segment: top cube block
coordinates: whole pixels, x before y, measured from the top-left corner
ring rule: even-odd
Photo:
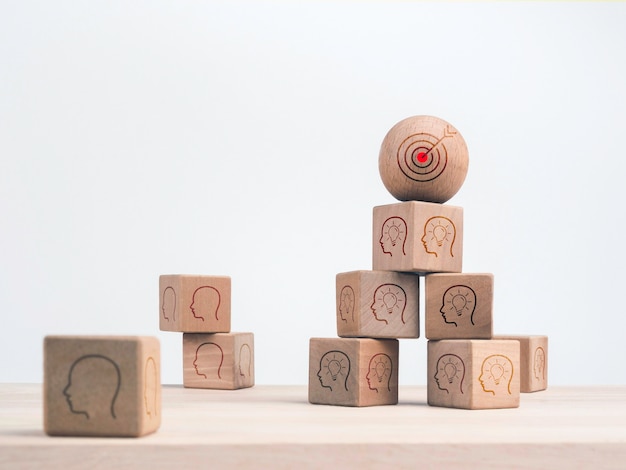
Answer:
[[[161,275],[159,279],[159,326],[161,331],[171,331],[191,333],[229,333],[231,326],[231,278],[226,276],[186,275]]]
[[[457,193],[465,179],[468,167],[468,152],[466,144],[459,131],[446,121],[432,116],[415,116],[404,119],[391,128],[383,140],[379,156],[379,170],[383,183],[389,192],[397,199],[403,201],[413,200],[418,201],[444,203]]]
[[[463,211],[462,207],[433,203],[409,201],[406,202],[374,207],[373,212],[373,270],[427,273],[444,272],[462,273],[463,241]]]

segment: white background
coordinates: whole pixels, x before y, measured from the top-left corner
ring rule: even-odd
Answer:
[[[231,275],[233,290],[232,330],[255,332],[257,384],[306,384],[310,336],[335,337],[335,274],[371,267],[371,207],[396,202],[381,183],[377,166],[379,145],[389,128],[405,117],[425,113],[448,119],[463,135],[470,151],[470,168],[464,186],[449,203],[465,208],[464,271],[495,273],[495,333],[548,334],[550,384],[626,384],[625,224],[626,3],[483,3],[106,1],[74,2],[0,1],[0,284],[0,382],[40,382],[42,378],[42,340],[46,334],[146,334],[161,338],[163,382],[182,383],[182,337],[158,330],[158,276],[167,272]],[[426,384],[425,339],[401,341],[400,379],[403,384]]]

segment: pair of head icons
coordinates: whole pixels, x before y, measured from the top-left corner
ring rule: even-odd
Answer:
[[[88,354],[80,357],[73,362],[69,370],[67,383],[62,392],[65,398],[71,413],[84,416],[86,420],[97,419],[117,419],[116,407],[122,382],[122,376],[120,367],[115,361],[106,356],[98,354]],[[146,415],[150,417],[157,416],[157,394],[159,383],[156,363],[153,357],[148,357],[144,365],[144,377],[143,398]]]
[[[337,350],[332,350],[325,353],[320,360],[319,369],[317,375],[322,387],[328,389],[332,392],[339,391],[349,391],[348,384],[348,380],[351,370],[351,364],[348,355],[341,351]],[[379,353],[372,356],[369,361],[368,372],[365,377],[368,384],[369,389],[377,393],[383,391],[391,391],[390,384],[393,367],[393,363],[391,357],[384,353]]]
[[[489,356],[483,360],[478,381],[485,393],[490,393],[495,396],[510,395],[511,391],[510,386],[514,373],[512,361],[507,356],[495,354]],[[445,354],[438,358],[434,378],[438,388],[447,393],[464,393],[464,384],[466,373],[466,367],[464,362],[458,355],[452,354]]]
[[[219,344],[212,342],[204,342],[199,345],[196,350],[193,365],[197,375],[207,380],[217,379],[222,380],[222,368],[224,360],[224,352],[222,348]],[[239,359],[237,367],[238,374],[242,377],[251,377],[252,371],[252,351],[249,344],[245,343],[240,346],[239,353]]]
[[[449,218],[442,216],[436,216],[428,219],[424,225],[422,238],[420,240],[426,253],[435,257],[444,256],[454,257],[453,249],[456,238],[456,226]],[[379,242],[384,253],[392,257],[406,256],[406,242],[408,238],[408,229],[406,221],[402,217],[394,216],[386,219],[382,224]]]
[[[196,288],[192,295],[192,300],[188,308],[187,312],[191,313],[193,317],[203,321],[207,318],[214,318],[218,320],[219,309],[221,302],[221,296],[219,290],[212,286],[207,285]],[[177,310],[177,295],[175,290],[172,286],[168,286],[163,290],[162,297],[161,309],[163,317],[166,321],[176,321],[176,317],[179,313]]]
[[[405,290],[399,285],[390,283],[386,283],[377,287],[374,292],[372,304],[370,306],[371,311],[376,320],[387,324],[395,318],[399,318],[404,325],[405,321],[404,315],[407,303],[407,295]],[[354,322],[354,312],[356,307],[354,290],[349,284],[342,287],[339,297],[339,312],[341,320],[345,322],[349,321]]]

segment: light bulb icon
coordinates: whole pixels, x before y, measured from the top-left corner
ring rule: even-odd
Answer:
[[[510,386],[514,371],[512,361],[507,357],[503,355],[491,355],[484,360],[481,369],[481,373],[479,378],[483,391],[498,395],[505,393],[511,394]]]
[[[383,296],[383,302],[389,314],[392,314],[394,309],[398,303],[398,299],[396,295],[394,293],[390,292],[386,292]]]
[[[376,320],[387,323],[390,318],[395,314],[399,314],[400,319],[404,324],[404,311],[406,307],[407,301],[406,293],[401,286],[394,284],[382,284],[375,289],[373,301],[370,307]]]
[[[456,237],[456,228],[453,221],[443,216],[436,216],[428,219],[424,226],[424,233],[421,240],[426,252],[437,257],[440,255],[445,256],[449,253],[450,257],[454,257],[453,248]]]
[[[466,308],[467,304],[467,299],[465,296],[461,295],[455,295],[452,300],[452,304],[454,308],[456,311],[457,315],[461,316],[462,315],[462,311]]]
[[[337,376],[341,370],[341,365],[339,361],[335,359],[334,359],[330,361],[329,362],[327,367],[333,381],[337,381]]]
[[[490,373],[493,378],[496,385],[499,385],[505,371],[504,367],[500,364],[493,364],[489,370]]]
[[[473,317],[476,306],[476,293],[472,288],[466,285],[455,285],[448,288],[444,293],[440,310],[445,323],[458,326],[458,323],[463,323],[467,326],[474,325],[474,321]]]
[[[395,246],[398,240],[400,233],[399,227],[395,225],[391,225],[388,229],[387,233],[391,242],[392,246]]]
[[[350,371],[350,359],[344,352],[333,350],[325,353],[320,360],[320,367],[317,375],[322,387],[327,388],[333,391],[338,387],[338,383],[343,384],[343,388],[348,392],[347,382]]]
[[[396,255],[398,256],[405,255],[404,246],[407,236],[407,224],[403,218],[395,216],[389,218],[382,223],[381,236],[379,242],[383,252],[391,256]]]
[[[451,362],[449,362],[445,364],[444,369],[444,373],[447,378],[449,384],[452,384],[454,379],[455,378],[457,373],[457,369],[456,366]]]
[[[433,236],[435,239],[438,246],[440,247],[442,246],[444,241],[446,240],[448,233],[447,229],[441,225],[438,225],[433,228]]]
[[[386,369],[386,368],[385,364],[381,361],[376,364],[375,370],[378,382],[381,383],[385,375]]]
[[[391,357],[384,353],[378,353],[371,358],[369,363],[368,372],[365,379],[367,380],[369,389],[378,392],[380,387],[386,382],[386,387],[389,392],[390,390],[390,380],[392,372],[392,361]]]

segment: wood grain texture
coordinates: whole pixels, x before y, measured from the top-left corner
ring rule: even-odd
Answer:
[[[496,335],[493,339],[508,339],[520,341],[520,378],[521,380],[520,391],[524,393],[539,391],[547,389],[548,384],[548,337],[541,335]]]
[[[469,160],[467,146],[459,131],[443,119],[431,116],[414,116],[402,120],[391,128],[382,142],[379,157],[379,172],[384,185],[395,198],[404,201],[410,200],[443,203],[449,200],[461,187],[467,174]]]
[[[51,435],[90,436],[140,436],[156,431],[161,423],[160,345],[158,339],[153,337],[99,336],[47,336],[44,340],[44,430]]]
[[[399,273],[388,271],[355,271],[336,274],[336,306],[337,332],[339,337],[402,338],[418,338],[420,333],[419,328],[419,276],[409,273]]]
[[[425,334],[428,339],[491,339],[493,330],[493,292],[494,278],[492,274],[442,273],[425,275]]]
[[[427,347],[428,377],[428,401],[429,405],[477,410],[483,409],[514,408],[520,405],[520,397],[519,342],[511,340],[448,340],[434,341],[430,340]]]
[[[463,255],[463,207],[431,203],[410,201],[401,203],[373,207],[373,270],[387,270],[391,271],[428,273],[439,272],[461,272]]]
[[[169,385],[163,387],[163,422],[159,431],[139,439],[46,436],[42,428],[42,388],[40,384],[0,384],[0,468],[41,469],[124,468],[145,469],[193,468],[206,467],[209,460],[212,468],[258,469],[324,468],[330,461],[342,468],[414,469],[417,461],[422,468],[467,468],[498,469],[513,466],[518,469],[573,468],[623,469],[626,457],[626,386],[600,387],[572,387],[552,386],[546,391],[522,395],[520,408],[477,411],[469,411],[426,406],[426,387],[404,386],[399,388],[399,403],[395,406],[357,408],[309,405],[306,386],[257,386],[235,392],[227,391],[191,389]]]
[[[159,280],[159,326],[162,331],[170,331],[200,333],[210,333],[229,332],[231,327],[231,278],[227,276],[217,276],[174,274],[172,275],[160,275]]]
[[[183,382],[185,387],[213,389],[222,389],[233,390],[242,388],[253,387],[255,378],[254,363],[254,334],[250,333],[233,332],[209,334],[199,333],[183,333]]]
[[[309,360],[309,403],[331,405],[354,406],[395,405],[398,399],[398,358],[399,344],[397,340],[391,339],[347,338],[311,338]]]

